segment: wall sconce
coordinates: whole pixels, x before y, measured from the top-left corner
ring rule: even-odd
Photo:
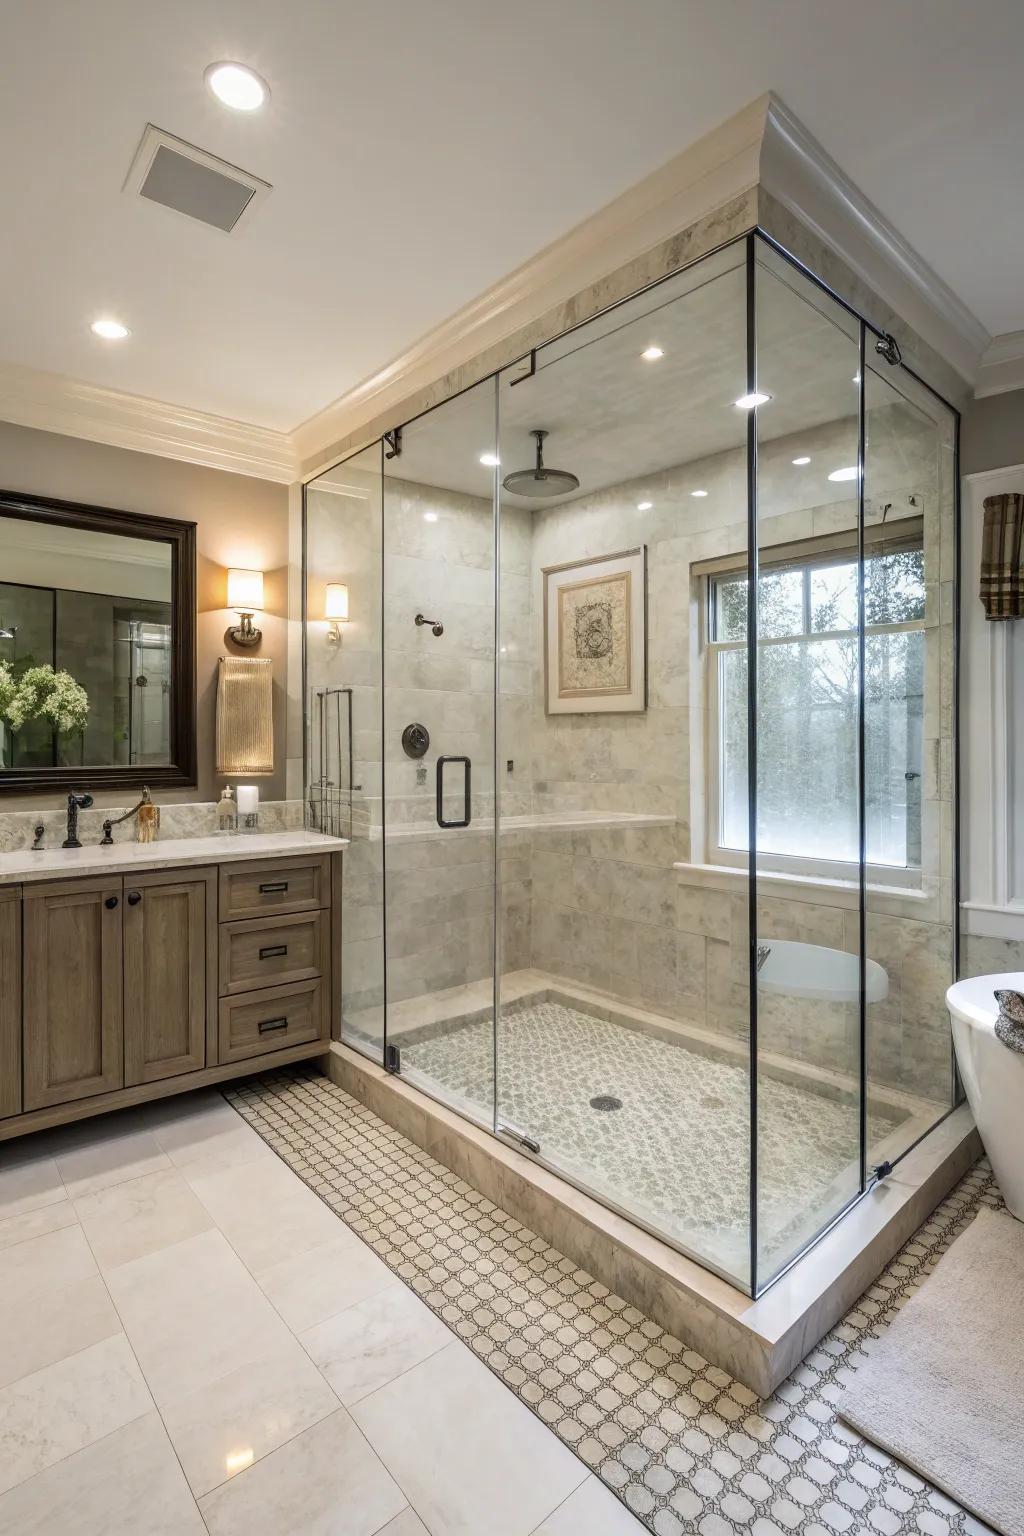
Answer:
[[[264,583],[262,571],[229,568],[227,580],[227,606],[236,610],[241,621],[239,625],[228,629],[225,636],[239,647],[250,648],[258,645],[262,638],[262,631],[254,627],[252,621],[253,612],[264,608]]]
[[[326,589],[324,617],[330,624],[326,638],[329,645],[340,645],[342,640],[340,625],[349,621],[349,594],[347,585],[343,583],[327,583]]]

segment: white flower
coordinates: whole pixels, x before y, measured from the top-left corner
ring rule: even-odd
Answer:
[[[0,663],[0,718],[5,718],[12,730],[18,730],[27,720],[48,717],[59,732],[83,731],[88,718],[89,704],[87,693],[66,670],[55,671],[49,664],[28,668],[16,682],[8,663]]]

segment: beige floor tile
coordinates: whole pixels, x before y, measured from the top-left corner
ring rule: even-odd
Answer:
[[[9,1315],[14,1315],[14,1308],[31,1307],[43,1294],[97,1274],[97,1267],[88,1243],[80,1226],[76,1225],[62,1228],[0,1250],[0,1298]]]
[[[301,1333],[336,1313],[382,1289],[396,1284],[395,1274],[336,1217],[332,1217],[338,1235],[330,1242],[302,1252],[256,1273],[257,1282],[292,1329]]]
[[[404,1285],[394,1285],[343,1311],[301,1335],[302,1342],[344,1404],[355,1403],[451,1343],[453,1337],[447,1326]]]
[[[28,1298],[17,1308],[0,1310],[0,1388],[105,1339],[121,1333],[121,1325],[102,1277],[95,1274],[55,1290],[47,1290],[42,1306],[32,1306]]]
[[[189,1169],[196,1176],[213,1173],[263,1157],[274,1156],[268,1146],[225,1101],[220,1095],[188,1095],[175,1105],[174,1111],[149,1126],[154,1137],[176,1166]]]
[[[36,1209],[29,1210],[0,1219],[0,1250],[77,1223],[78,1216],[70,1200],[63,1199]]]
[[[590,1476],[573,1494],[538,1526],[534,1536],[641,1536],[647,1530],[597,1478]]]
[[[526,1536],[588,1476],[585,1466],[460,1342],[456,1341],[353,1407],[351,1412],[379,1456],[393,1474],[433,1536],[459,1536],[485,1531],[488,1536]]]
[[[0,1497],[0,1529],[10,1536],[205,1536],[205,1527],[157,1413],[149,1412],[84,1449],[64,1459]]]
[[[183,1398],[174,1399],[162,1406],[163,1420],[195,1496],[206,1494],[338,1409],[338,1399],[298,1342],[292,1338],[271,1356],[250,1362]]]
[[[12,1151],[5,1146],[3,1160],[0,1166],[0,1218],[7,1218],[53,1204],[66,1198],[66,1191],[55,1160],[39,1151],[16,1145]]]
[[[119,1334],[26,1377],[0,1391],[0,1492],[5,1491],[149,1411],[154,1405],[127,1340]]]
[[[381,1529],[379,1536],[431,1536],[413,1509],[410,1506]]]
[[[270,1354],[287,1343],[292,1336],[220,1232],[208,1231],[108,1271],[107,1284],[157,1403],[161,1405],[201,1389],[250,1361]]]
[[[84,1230],[99,1265],[103,1271],[127,1263],[159,1248],[166,1247],[211,1228],[212,1218],[176,1169],[169,1167],[125,1182],[113,1185],[77,1199],[75,1205]]]
[[[108,1124],[104,1121],[80,1127],[70,1127],[54,1136],[54,1157],[70,1198],[78,1199],[97,1190],[169,1167],[170,1161],[152,1135],[146,1129],[122,1130]]]
[[[199,1502],[211,1536],[373,1536],[406,1506],[406,1496],[381,1464],[342,1408],[293,1440]]]
[[[186,1174],[195,1191],[249,1269],[255,1272],[339,1238],[339,1219],[276,1157],[193,1178],[187,1169]]]

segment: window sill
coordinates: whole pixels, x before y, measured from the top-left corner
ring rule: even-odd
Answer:
[[[856,908],[859,903],[859,881],[848,880],[762,870],[757,873],[757,887],[770,886],[774,895],[792,894],[795,899],[812,900],[812,893],[822,893],[831,896],[830,905]],[[713,889],[734,892],[739,885],[746,886],[750,880],[746,869],[716,864],[677,862],[672,866],[691,883]],[[926,904],[933,898],[920,888],[867,882],[866,895],[911,904]]]

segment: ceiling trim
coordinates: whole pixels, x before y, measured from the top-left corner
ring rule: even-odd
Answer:
[[[770,96],[760,163],[760,184],[839,255],[853,271],[968,382],[974,381],[980,357],[992,339],[983,324],[847,175],[780,99]]]
[[[770,99],[765,94],[556,240],[430,331],[380,369],[294,429],[292,434],[306,470],[331,447],[390,410],[401,419],[402,406],[412,395],[472,361],[626,264],[670,239],[756,185],[758,156]]]
[[[0,363],[0,418],[13,423],[273,481],[288,483],[298,478],[298,463],[291,435],[19,365]]]
[[[999,335],[991,340],[981,358],[975,386],[975,397],[980,398],[1024,388],[1024,329]]]

